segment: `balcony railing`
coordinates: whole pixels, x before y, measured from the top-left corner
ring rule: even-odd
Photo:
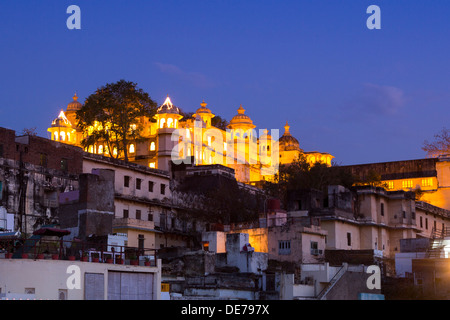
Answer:
[[[8,242],[3,241],[0,245],[0,248],[4,248],[0,252],[4,258],[25,259],[41,259],[64,260],[118,264],[136,265],[145,266],[156,266],[157,253],[156,249],[138,248],[125,246],[102,244],[91,242],[73,240],[73,241],[43,239],[35,239],[32,242],[31,238],[23,241],[16,240]],[[19,243],[14,245],[12,243]]]
[[[133,227],[149,229],[154,229],[155,227],[154,221],[143,220],[130,218],[115,218],[113,221],[113,227]]]

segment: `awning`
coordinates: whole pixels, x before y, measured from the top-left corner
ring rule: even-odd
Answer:
[[[0,233],[0,240],[15,240],[20,238],[20,232],[16,231],[17,232],[6,232]]]
[[[33,235],[48,236],[56,236],[61,237],[67,235],[71,233],[69,230],[55,228],[47,227],[43,227],[45,228],[41,228],[33,232]]]

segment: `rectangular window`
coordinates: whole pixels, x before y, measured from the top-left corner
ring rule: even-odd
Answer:
[[[129,211],[126,209],[124,209],[123,212],[123,218],[128,218],[129,216]]]
[[[384,203],[381,203],[380,206],[380,210],[381,216],[384,216]]]
[[[425,229],[428,230],[428,220],[429,219],[425,218]]]
[[[41,153],[40,154],[40,163],[39,161],[40,166],[41,166],[46,168],[48,164],[48,158],[47,154]]]
[[[423,219],[421,215],[419,220],[420,222],[420,228],[423,228]]]
[[[387,184],[387,188],[390,189],[394,189],[394,181],[388,181]]]
[[[406,212],[407,211],[403,210],[403,218],[406,219]]]
[[[433,185],[433,179],[431,178],[425,178],[423,179],[422,180],[422,187],[432,187]]]
[[[347,233],[347,245],[350,246],[351,246],[351,233]]]
[[[136,210],[136,219],[140,220],[141,218],[141,210]]]
[[[411,214],[412,219],[415,220],[416,218],[416,216],[415,211],[412,211]]]
[[[153,221],[153,215],[154,214],[150,213],[148,215],[148,221]]]
[[[67,172],[68,170],[68,160],[66,159],[61,159],[60,163],[61,169],[63,172]]]
[[[137,178],[136,181],[136,189],[138,190],[142,189],[141,188],[142,179]]]
[[[139,250],[143,250],[144,248],[144,243],[145,239],[143,234],[139,234],[138,237],[138,248]]]
[[[130,176],[124,176],[124,187],[129,187],[130,183]]]
[[[161,190],[160,191],[162,192],[160,192],[163,196],[165,193],[166,189],[166,185],[165,184],[161,184]]]
[[[318,246],[318,242],[314,241],[311,241],[310,244],[310,251],[311,255],[318,255],[319,253]]]
[[[291,242],[288,240],[284,240],[282,241],[278,241],[278,254],[281,255],[287,255],[291,254]]]
[[[153,192],[154,188],[154,183],[153,181],[149,181],[148,184],[148,190],[149,192]]]
[[[402,188],[406,189],[409,188],[413,188],[413,180],[403,180],[402,183]]]

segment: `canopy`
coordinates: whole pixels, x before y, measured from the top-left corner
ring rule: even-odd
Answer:
[[[20,238],[20,232],[16,232],[18,231],[14,232],[8,232],[0,233],[0,240],[15,240]]]
[[[56,236],[61,237],[67,235],[71,233],[69,230],[55,228],[47,227],[43,227],[33,232],[33,235],[48,236]]]

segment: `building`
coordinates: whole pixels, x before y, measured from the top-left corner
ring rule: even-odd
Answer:
[[[383,184],[388,191],[395,191],[399,190],[410,191],[415,191],[420,200],[441,208],[450,210],[450,177],[449,173],[450,165],[450,159],[448,155],[442,155],[438,157],[400,161],[343,166],[350,169],[353,175],[359,178],[362,182],[370,180],[374,177],[379,179],[378,183]]]
[[[58,200],[61,193],[72,190],[78,189],[78,175],[82,172],[83,152],[81,148],[31,135],[16,136],[14,131],[0,127],[0,228],[30,234],[42,225],[58,222],[59,207]]]
[[[128,245],[132,247],[157,249],[176,246],[189,247],[193,245],[193,235],[190,231],[192,226],[180,217],[180,212],[184,208],[175,204],[172,198],[171,178],[168,172],[100,155],[85,153],[83,159],[83,171],[89,173],[99,170],[110,170],[114,172],[114,183],[111,190],[114,194],[114,218],[112,222],[112,232],[126,234],[128,238]]]
[[[218,128],[213,125],[213,120],[215,116],[204,101],[191,117],[184,117],[181,110],[167,97],[163,104],[159,107],[153,119],[141,118],[140,123],[143,127],[144,141],[132,142],[128,146],[129,160],[147,167],[170,171],[172,160],[188,163],[192,158],[196,165],[203,165],[220,164],[233,169],[237,180],[244,183],[253,184],[263,180],[271,180],[277,171],[279,164],[289,163],[295,160],[300,154],[304,154],[311,163],[322,162],[331,165],[332,155],[320,152],[305,152],[300,148],[298,140],[292,136],[286,123],[284,134],[279,138],[278,130],[262,130],[257,134],[256,127],[241,105],[238,109],[236,115],[231,119],[227,128]],[[65,143],[80,146],[83,136],[76,123],[76,112],[83,107],[76,94],[68,105],[65,112],[63,109],[48,129],[51,139]],[[111,154],[120,158],[116,150],[108,150],[105,143],[96,143],[85,148],[86,152],[108,156]]]
[[[296,202],[300,201],[305,205],[309,205],[308,215],[320,219],[321,228],[327,232],[326,241],[326,260],[339,264],[343,262],[354,263],[358,262],[367,264],[380,263],[385,267],[384,271],[388,274],[395,274],[395,254],[400,252],[401,239],[432,238],[433,230],[447,228],[450,224],[450,216],[447,210],[433,206],[427,203],[416,201],[414,192],[404,191],[387,191],[381,187],[365,186],[355,187],[355,191],[351,191],[341,186],[329,186],[326,196],[318,191],[297,194],[297,196],[291,195],[291,201]],[[323,201],[325,196],[328,201]]]
[[[40,259],[5,259],[1,256],[0,271],[0,300],[12,299],[33,300],[159,300],[161,296],[161,261],[158,259],[156,266],[138,266],[104,263],[62,260]]]

